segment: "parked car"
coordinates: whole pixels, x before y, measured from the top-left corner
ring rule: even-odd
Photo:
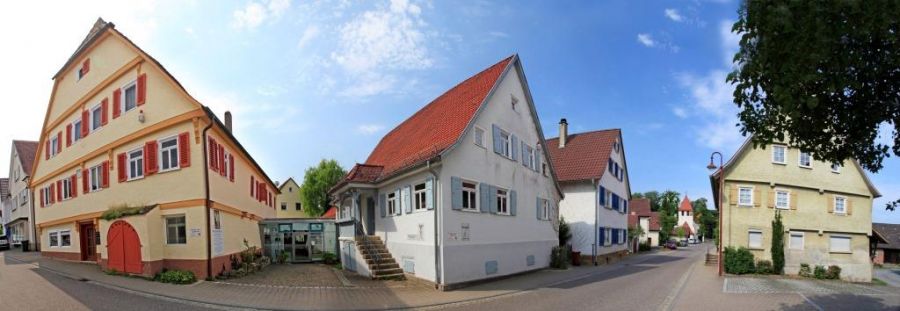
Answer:
[[[665,248],[673,250],[677,249],[677,242],[674,240],[668,240],[665,244]]]
[[[680,240],[682,241],[678,241],[678,246],[681,247],[687,247],[688,245],[688,244],[687,240]]]
[[[688,241],[689,244],[698,244],[698,243],[697,239],[693,238],[690,238]]]
[[[8,238],[5,236],[0,236],[0,250],[9,250],[10,248],[10,246]]]

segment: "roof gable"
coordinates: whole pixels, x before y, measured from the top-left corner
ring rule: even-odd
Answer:
[[[559,180],[560,181],[577,181],[595,179],[600,179],[607,169],[607,165],[611,156],[614,142],[621,141],[621,131],[617,129],[608,129],[567,135],[566,146],[559,149],[559,137],[547,139],[547,149]]]
[[[31,174],[34,161],[37,150],[38,142],[34,141],[28,141],[14,140],[13,145],[18,156],[21,165],[23,170],[27,174]]]
[[[693,211],[692,203],[689,198],[685,195],[682,201],[681,202],[678,210],[680,211],[684,211],[691,212]]]
[[[877,248],[892,249],[900,249],[900,224],[873,223],[873,231],[877,232],[888,243],[879,243]]]

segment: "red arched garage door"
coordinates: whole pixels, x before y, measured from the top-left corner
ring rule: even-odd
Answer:
[[[142,265],[140,240],[136,232],[132,226],[125,221],[119,220],[111,225],[107,237],[107,245],[108,269],[127,273],[140,274],[143,272]]]

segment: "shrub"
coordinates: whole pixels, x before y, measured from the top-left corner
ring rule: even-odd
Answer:
[[[559,269],[563,269],[567,268],[568,264],[568,254],[569,252],[568,247],[562,246],[557,246],[552,249],[551,254],[551,264],[550,262],[551,267]]]
[[[336,263],[338,260],[336,254],[329,252],[325,252],[323,255],[323,259],[324,263],[330,265]]]
[[[756,268],[755,266],[756,273],[761,274],[771,274],[775,273],[774,269],[773,264],[771,261],[765,260],[761,260],[756,263]]]
[[[650,251],[651,249],[651,247],[649,243],[640,243],[638,249],[641,252],[646,251]]]
[[[776,210],[775,218],[772,222],[772,229],[773,234],[771,242],[771,254],[773,267],[772,268],[774,274],[782,274],[784,269],[785,260],[784,251],[784,229],[780,212]]]
[[[724,267],[726,273],[735,274],[743,274],[752,273],[755,271],[753,254],[747,249],[742,247],[738,248],[730,247],[726,247],[724,253]]]
[[[191,271],[175,270],[165,270],[157,275],[154,279],[160,282],[166,283],[179,284],[190,284],[196,281],[195,275]]]
[[[837,280],[835,279],[840,279],[841,268],[840,267],[835,265],[830,265],[827,269],[825,273],[825,278],[828,279],[832,279]]]
[[[812,277],[812,272],[810,267],[809,264],[803,263],[801,263],[799,272],[799,276],[804,277]]]
[[[814,269],[814,271],[813,276],[817,279],[825,279],[826,273],[826,268],[820,265],[816,265]]]

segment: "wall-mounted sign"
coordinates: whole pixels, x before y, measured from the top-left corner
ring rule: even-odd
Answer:
[[[310,223],[309,226],[309,231],[312,232],[322,232],[324,228],[324,225],[321,223]]]
[[[197,228],[191,228],[190,232],[190,236],[193,237],[199,237],[201,234],[201,229]]]

